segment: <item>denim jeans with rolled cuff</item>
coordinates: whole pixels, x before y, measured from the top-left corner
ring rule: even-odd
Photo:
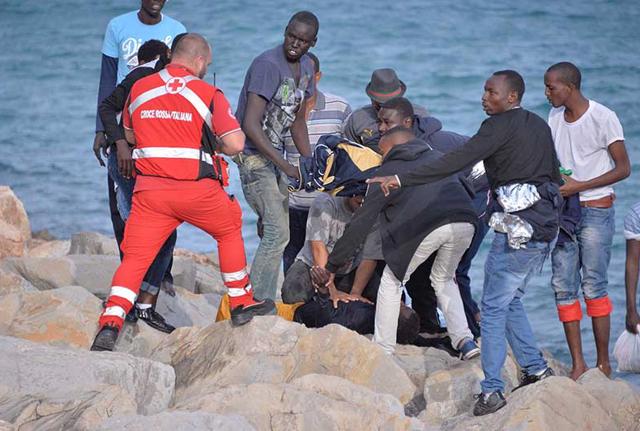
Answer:
[[[551,282],[555,295],[557,305],[563,306],[572,304],[577,301],[581,289],[586,300],[602,298],[607,297],[608,274],[613,238],[615,231],[615,207],[605,208],[582,207],[581,212],[581,219],[576,228],[576,242],[568,241],[556,247],[552,254],[552,269],[553,273]]]

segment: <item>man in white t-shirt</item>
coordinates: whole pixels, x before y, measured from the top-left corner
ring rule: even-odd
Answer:
[[[552,255],[552,284],[555,294],[559,317],[563,324],[572,359],[571,378],[576,379],[588,369],[583,357],[580,330],[582,311],[578,296],[580,286],[585,299],[587,315],[591,317],[597,353],[597,367],[607,375],[611,374],[608,351],[612,305],[607,293],[607,275],[614,232],[614,191],[612,185],[630,175],[630,162],[625,148],[623,130],[615,112],[592,100],[587,99],[580,91],[581,75],[577,67],[567,61],[550,66],[544,77],[546,95],[553,108],[549,114],[549,122],[561,166],[572,171],[571,177],[563,175],[564,184],[560,190],[565,197],[579,193],[581,218],[576,227],[575,241],[567,241],[555,248]]]

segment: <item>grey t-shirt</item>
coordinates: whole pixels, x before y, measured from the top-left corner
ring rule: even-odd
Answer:
[[[268,101],[262,121],[263,130],[273,146],[284,153],[284,137],[294,120],[303,100],[312,96],[314,91],[313,79],[314,69],[311,59],[305,55],[300,59],[300,78],[297,86],[293,73],[285,56],[282,45],[278,45],[255,58],[246,74],[244,84],[240,94],[236,115],[238,121],[242,124],[246,108],[248,93],[255,93]],[[247,137],[244,150],[244,154],[256,154],[258,151],[252,141]]]
[[[321,193],[314,201],[310,208],[307,221],[305,242],[303,247],[296,258],[311,266],[313,265],[313,256],[311,246],[311,241],[320,241],[325,244],[329,253],[332,251],[337,241],[343,234],[346,226],[352,218],[354,213],[349,209],[346,197],[335,197],[325,193]],[[336,274],[347,274],[357,267],[360,261],[360,253],[356,253],[356,256],[340,268]]]

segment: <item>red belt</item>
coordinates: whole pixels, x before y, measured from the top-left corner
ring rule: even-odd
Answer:
[[[585,201],[581,201],[580,204],[582,207],[601,208],[608,208],[612,207],[615,200],[615,194],[610,194],[612,195],[607,196],[597,199]]]

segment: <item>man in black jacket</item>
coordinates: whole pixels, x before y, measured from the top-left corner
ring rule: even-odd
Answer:
[[[389,196],[384,196],[379,187],[370,187],[361,208],[359,208],[329,257],[326,269],[330,274],[328,286],[331,291],[335,289],[332,282],[334,273],[345,261],[349,260],[366,237],[377,219],[382,239],[382,253],[387,264],[380,283],[376,307],[374,339],[389,353],[393,352],[396,341],[397,324],[403,284],[415,269],[432,254],[437,253],[430,278],[447,323],[454,347],[460,350],[464,359],[470,359],[480,353],[467,324],[459,291],[454,280],[455,269],[471,241],[474,231],[475,214],[469,192],[461,182],[458,176],[453,175],[432,184],[404,189]],[[403,128],[395,128],[383,135],[378,145],[385,158],[377,173],[409,172],[427,162],[438,159],[442,154],[414,136],[410,130]]]
[[[128,217],[131,209],[133,190],[136,181],[132,178],[134,166],[130,148],[125,138],[123,129],[116,116],[122,111],[131,89],[138,80],[154,73],[163,68],[168,62],[171,50],[161,41],[152,39],[144,43],[138,50],[138,66],[131,71],[108,97],[100,104],[98,109],[105,132],[110,151],[107,161],[108,174],[117,187],[116,194],[117,209],[122,223],[122,229],[113,229],[119,246],[122,242],[124,234],[124,222]],[[139,318],[158,330],[169,333],[176,329],[166,322],[162,316],[154,310],[161,286],[171,286],[173,282],[171,271],[173,251],[178,234],[174,231],[165,242],[145,276],[135,306],[126,318],[130,321],[135,321]],[[185,34],[174,37],[174,44]],[[122,150],[117,152],[118,141]]]
[[[520,107],[525,88],[521,75],[511,70],[497,71],[486,81],[482,101],[483,108],[490,117],[483,122],[478,132],[462,147],[446,154],[437,160],[429,161],[409,172],[397,170],[396,175],[373,178],[370,183],[379,183],[383,195],[402,186],[401,190],[437,181],[483,160],[491,190],[500,202],[492,218],[496,232],[486,263],[482,303],[482,365],[485,378],[481,383],[482,392],[474,408],[474,415],[479,416],[494,412],[506,405],[501,369],[506,358],[506,339],[523,371],[521,386],[533,383],[553,374],[537,345],[521,300],[529,280],[540,268],[553,247],[558,231],[559,211],[562,201],[559,190],[560,177],[559,166],[550,129],[546,122],[538,116]],[[518,240],[527,236],[531,237],[523,243]]]
[[[381,135],[395,127],[404,127],[412,130],[416,137],[426,142],[433,148],[443,153],[447,153],[460,147],[468,141],[469,137],[442,129],[442,124],[437,118],[430,116],[423,117],[415,113],[411,102],[403,97],[396,97],[383,103],[378,113],[378,128]],[[475,175],[475,172],[483,172],[484,167],[480,161],[477,170],[474,166],[474,175],[469,169],[462,174],[472,182],[475,194],[473,204],[478,216],[475,225],[475,232],[472,242],[456,270],[456,279],[462,299],[469,328],[475,337],[480,337],[479,308],[471,294],[469,271],[472,262],[488,230],[484,215],[486,211],[488,186],[485,174]],[[437,299],[429,278],[435,257],[433,254],[429,259],[419,266],[411,276],[405,287],[411,297],[412,308],[419,314],[421,325],[421,336],[416,342],[420,345],[435,345],[445,340],[430,340],[446,336],[446,329],[440,327],[437,310]]]

